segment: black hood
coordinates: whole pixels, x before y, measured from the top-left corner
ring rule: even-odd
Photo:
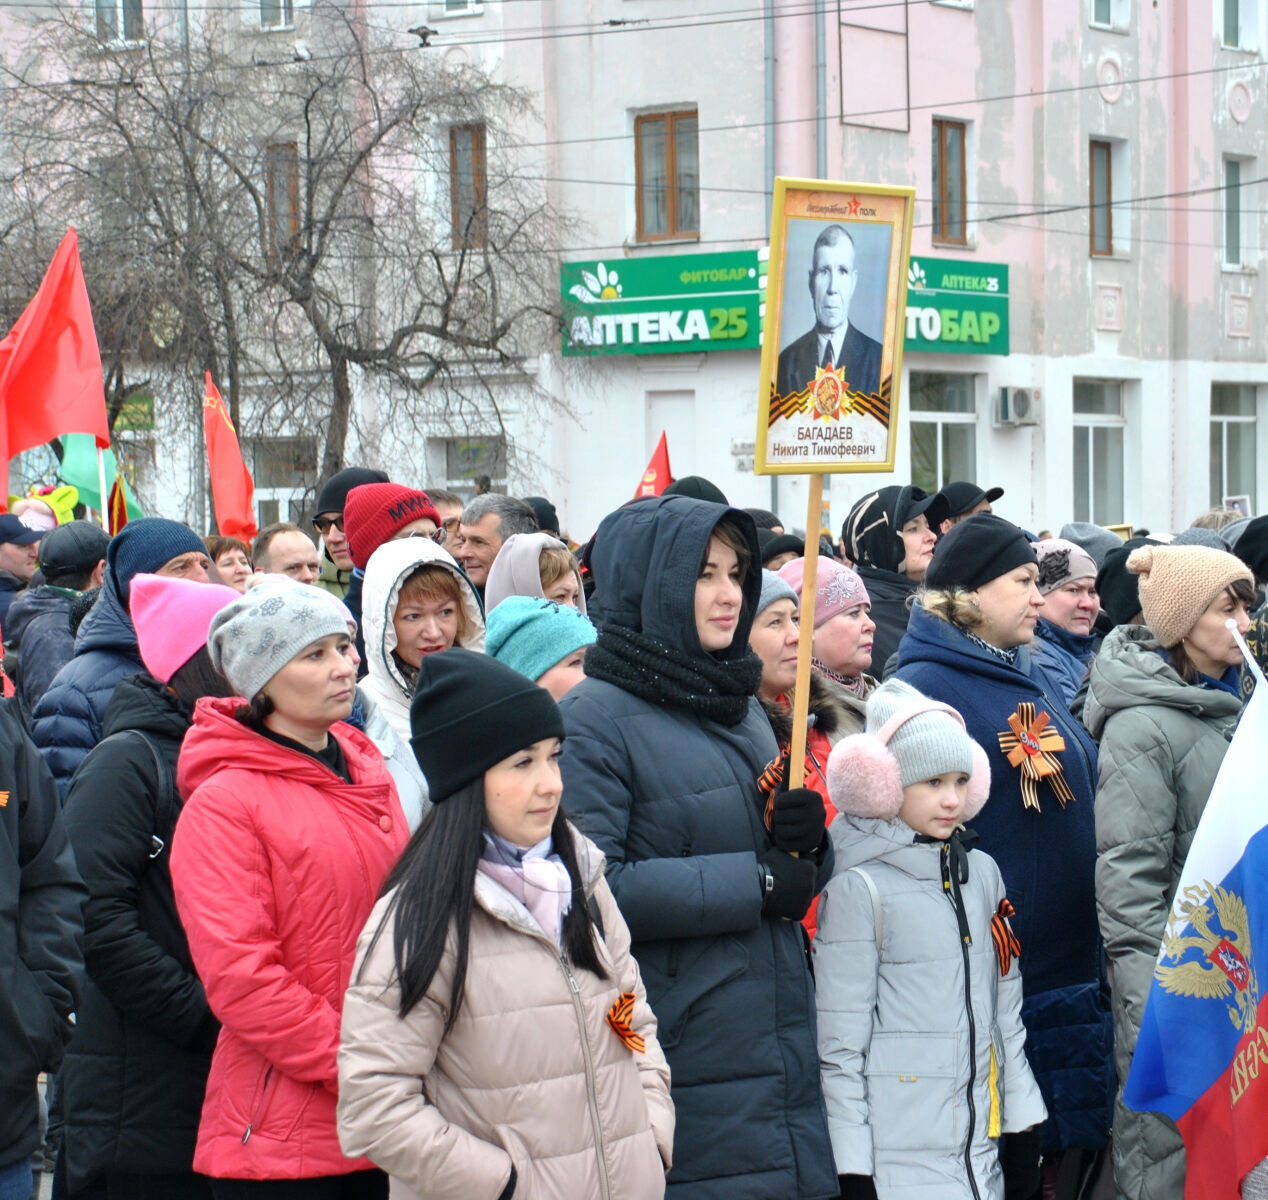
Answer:
[[[692,659],[704,655],[696,629],[694,611],[695,589],[700,567],[715,526],[726,516],[741,530],[750,550],[750,564],[742,585],[744,604],[730,648],[709,656],[720,661],[741,658],[749,653],[748,638],[761,587],[760,553],[753,518],[739,509],[676,494],[633,503],[607,516],[598,527],[590,560],[596,583],[591,609],[600,625],[618,625],[655,638]]]
[[[103,721],[103,738],[124,730],[139,730],[161,738],[170,738],[180,741],[189,727],[193,715],[169,688],[145,673],[124,678],[117,686],[106,708]]]

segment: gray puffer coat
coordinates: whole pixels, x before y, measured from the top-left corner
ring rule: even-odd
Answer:
[[[931,1200],[1002,1200],[1004,1188],[996,1140],[1001,1134],[1023,1131],[1046,1120],[1046,1108],[1024,1052],[1021,971],[1015,957],[1002,977],[990,923],[1005,895],[998,867],[987,854],[970,850],[962,896],[972,941],[966,953],[960,941],[957,913],[942,884],[943,845],[914,842],[914,831],[901,821],[885,821],[840,814],[829,827],[836,853],[836,873],[820,898],[814,951],[821,1070],[837,1172],[874,1177],[878,1195]],[[869,888],[854,867],[861,868],[874,883],[880,901],[880,946]]]
[[[1099,922],[1111,964],[1116,1064],[1120,1083],[1113,1135],[1116,1186],[1120,1196],[1132,1200],[1159,1200],[1183,1195],[1185,1168],[1183,1144],[1172,1122],[1163,1116],[1136,1113],[1122,1106],[1121,1087],[1127,1076],[1165,925],[1182,867],[1243,705],[1228,691],[1185,683],[1158,652],[1156,637],[1144,626],[1119,626],[1107,638],[1091,670],[1083,721],[1100,742],[1099,779],[1095,805],[1097,845],[1096,890]]]

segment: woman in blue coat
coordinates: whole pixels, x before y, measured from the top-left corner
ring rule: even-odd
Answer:
[[[813,988],[799,921],[832,871],[821,797],[803,789],[776,795],[768,831],[757,780],[778,750],[756,695],[761,665],[748,648],[748,633],[760,589],[759,552],[752,518],[723,505],[670,495],[622,508],[600,524],[590,562],[597,585],[590,612],[598,614],[599,640],[587,653],[585,678],[561,703],[567,731],[561,768],[571,816],[608,858],[608,880],[628,925],[671,1070],[677,1121],[669,1200],[829,1200],[839,1193],[819,1081]]]
[[[1049,1156],[1073,1147],[1097,1152],[1107,1141],[1114,1081],[1111,1031],[1096,910],[1094,876],[1096,854],[1094,806],[1097,772],[1095,743],[1070,713],[1060,689],[1033,659],[1030,647],[1044,602],[1037,586],[1039,570],[1035,551],[1019,528],[997,516],[981,513],[954,527],[939,543],[899,651],[898,677],[933,699],[954,705],[963,714],[970,736],[986,749],[991,762],[991,801],[971,823],[981,839],[977,846],[995,859],[1016,914],[1012,923],[1020,941],[1028,1056],[1051,1116],[1043,1128],[1043,1151]]]

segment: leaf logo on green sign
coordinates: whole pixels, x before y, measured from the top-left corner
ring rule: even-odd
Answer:
[[[592,304],[620,299],[623,289],[616,271],[609,272],[604,262],[598,262],[597,267],[598,276],[582,268],[581,273],[584,283],[571,287],[568,292],[582,302]]]

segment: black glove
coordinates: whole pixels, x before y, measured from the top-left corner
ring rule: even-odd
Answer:
[[[797,788],[775,794],[771,816],[771,832],[776,848],[787,852],[810,853],[818,849],[823,841],[826,816],[824,801],[817,791],[807,788]]]
[[[859,1175],[839,1175],[838,1180],[840,1191],[840,1200],[877,1200],[877,1194],[872,1177]]]
[[[1040,1129],[1036,1127],[1021,1132],[1004,1134],[1000,1140],[1000,1160],[1005,1184],[1005,1200],[1031,1200],[1041,1194],[1042,1180],[1041,1159],[1042,1145]]]
[[[817,868],[813,860],[793,857],[784,851],[770,850],[758,858],[759,867],[767,868],[773,878],[773,888],[765,893],[762,908],[764,914],[799,922],[806,914],[814,898]],[[765,880],[765,869],[761,875]]]

